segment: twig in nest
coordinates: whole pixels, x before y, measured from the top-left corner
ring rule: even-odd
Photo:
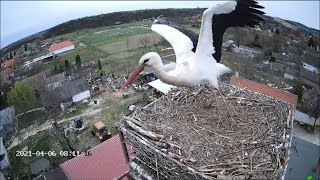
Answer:
[[[205,140],[210,144],[211,144],[211,142],[199,132],[194,128],[190,126],[189,127],[186,121],[185,124],[188,128],[193,130]]]

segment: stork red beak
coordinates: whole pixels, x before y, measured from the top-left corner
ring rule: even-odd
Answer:
[[[123,88],[126,87],[133,82],[135,78],[139,75],[139,73],[143,71],[144,67],[144,65],[143,65],[139,67],[131,74],[131,75],[128,79],[123,86]]]

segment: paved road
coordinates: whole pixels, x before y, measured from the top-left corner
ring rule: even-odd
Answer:
[[[315,165],[320,157],[320,146],[314,144],[298,138],[297,137],[293,137],[292,141],[292,145],[297,148],[292,148],[291,152],[291,156],[288,164],[287,171],[286,175],[284,179],[287,180],[306,180],[307,175],[312,175],[314,178],[311,180],[318,180],[320,172],[319,168],[316,173],[312,173],[312,169]]]

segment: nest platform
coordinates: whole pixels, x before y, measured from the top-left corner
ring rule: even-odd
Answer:
[[[292,135],[293,111],[293,106],[284,102],[253,92],[227,84],[220,84],[222,94],[214,94],[205,87],[198,95],[192,94],[200,87],[190,88],[177,88],[148,105],[130,115],[121,119],[118,128],[124,136],[124,140],[128,147],[129,163],[136,177],[143,176],[148,179],[180,179],[184,180],[195,179],[278,179],[284,176],[285,171],[289,158],[289,154]]]

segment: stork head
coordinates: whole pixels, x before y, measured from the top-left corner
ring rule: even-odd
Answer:
[[[140,58],[139,62],[139,66],[131,75],[125,83],[123,87],[125,87],[127,86],[134,81],[134,80],[139,74],[139,73],[143,71],[146,66],[150,66],[154,68],[155,67],[161,64],[161,59],[159,55],[155,52],[150,52],[145,54]]]
[[[149,66],[153,67],[159,64],[160,62],[161,64],[161,59],[159,55],[157,53],[153,52],[150,52],[145,54],[140,58],[139,62],[139,66]]]

